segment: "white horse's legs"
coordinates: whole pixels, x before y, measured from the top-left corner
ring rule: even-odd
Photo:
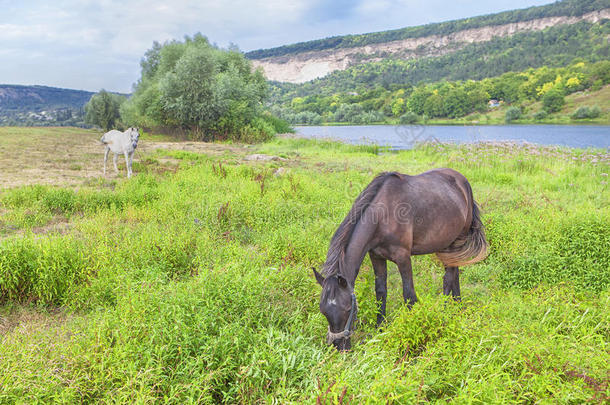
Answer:
[[[131,151],[129,154],[129,169],[132,174],[133,174],[132,166],[134,153],[136,151]]]
[[[106,174],[106,168],[107,160],[110,149],[107,146],[105,150],[104,161],[104,167],[103,171],[104,177]]]
[[[130,178],[131,176],[131,170],[130,165],[128,152],[126,151],[124,151],[124,155],[126,164],[127,172],[127,177]]]
[[[118,154],[114,153],[113,160],[114,168],[116,173],[118,174],[118,169],[117,164]]]

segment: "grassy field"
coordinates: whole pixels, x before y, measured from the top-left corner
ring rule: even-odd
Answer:
[[[171,142],[161,137],[143,136],[134,164],[134,178],[127,180],[124,173],[101,176],[102,148],[95,144],[100,134],[78,129],[0,128],[1,189],[0,211],[0,403],[370,403],[452,402],[457,403],[607,403],[610,395],[610,216],[608,180],[610,157],[607,151],[495,144],[457,146],[433,144],[395,153],[371,146],[360,147],[287,137],[256,146]],[[420,300],[409,312],[402,303],[400,278],[394,264],[389,268],[388,321],[381,330],[374,329],[376,307],[372,267],[366,258],[355,286],[360,308],[353,351],[341,354],[324,344],[327,322],[317,309],[320,290],[309,269],[323,263],[330,238],[361,189],[380,171],[393,170],[414,174],[436,167],[453,167],[469,178],[482,211],[492,252],[486,260],[462,271],[462,303],[442,299],[442,268],[427,256],[414,259],[415,286]],[[254,153],[275,157],[271,161],[247,158]],[[37,158],[17,152],[27,147]]]

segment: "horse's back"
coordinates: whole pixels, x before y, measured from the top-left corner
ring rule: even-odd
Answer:
[[[417,175],[404,175],[389,179],[383,188],[378,200],[379,205],[389,208],[388,212],[391,216],[388,229],[389,233],[397,233],[408,235],[403,240],[410,246],[414,254],[420,254],[431,253],[443,247],[454,240],[470,226],[471,216],[471,206],[468,180],[464,176],[455,170],[443,168],[431,170]]]
[[[123,153],[130,144],[130,136],[123,132],[116,130],[110,130],[103,135],[101,140],[112,152],[117,153]]]

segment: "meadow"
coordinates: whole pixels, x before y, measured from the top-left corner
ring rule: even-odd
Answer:
[[[392,152],[376,146],[356,146],[284,136],[259,145],[171,142],[163,137],[144,134],[133,165],[134,177],[126,180],[123,162],[118,175],[101,176],[102,149],[94,143],[100,134],[80,129],[0,128],[0,160],[3,164],[0,207],[0,403],[370,403],[607,403],[610,398],[610,193],[608,187],[610,154],[603,150],[585,150],[506,143],[461,145],[427,144],[408,151]],[[340,354],[324,343],[327,321],[318,310],[319,290],[310,269],[323,263],[331,236],[359,193],[377,173],[391,169],[412,175],[436,167],[452,167],[468,177],[480,205],[491,252],[486,260],[461,271],[462,302],[447,301],[442,295],[443,268],[428,256],[414,258],[414,281],[420,301],[409,311],[402,302],[401,282],[395,265],[389,265],[387,322],[376,330],[374,277],[368,257],[363,264],[355,287],[360,309],[352,351]],[[11,153],[25,144],[44,154],[38,159]],[[252,153],[273,156],[272,160],[251,160]],[[40,179],[27,173],[45,164]]]

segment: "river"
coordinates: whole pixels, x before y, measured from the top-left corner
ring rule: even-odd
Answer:
[[[537,125],[474,126],[465,126],[383,125],[364,125],[362,126],[299,126],[295,127],[297,134],[307,137],[335,139],[355,144],[371,143],[390,147],[394,149],[408,149],[413,147],[416,143],[429,141],[466,143],[492,141],[507,141],[526,142],[547,145],[559,145],[577,148],[610,148],[610,126]]]

